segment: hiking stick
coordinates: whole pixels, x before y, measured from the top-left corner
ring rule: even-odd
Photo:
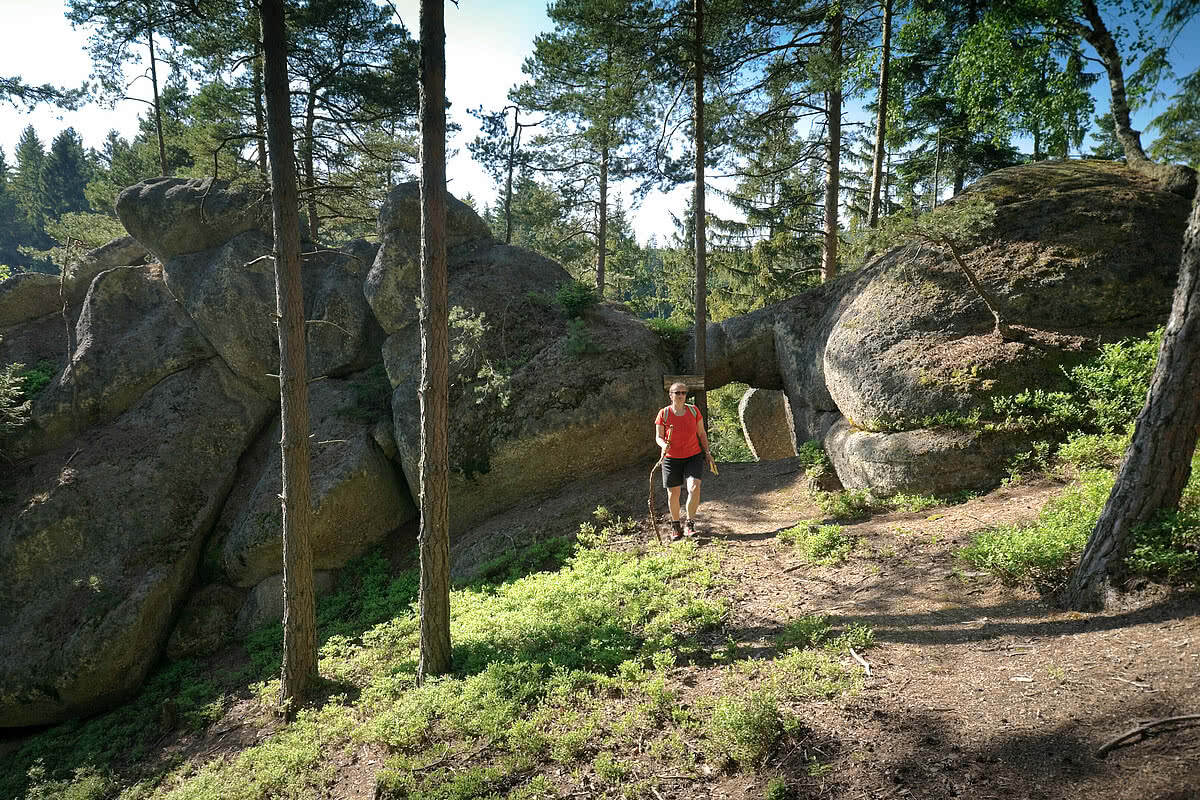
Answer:
[[[659,459],[652,468],[649,475],[649,485],[648,506],[650,516],[658,542],[661,546],[663,542],[657,520],[656,510],[654,504],[655,487],[654,486],[654,473],[663,463],[665,456],[665,449]],[[674,426],[668,426],[666,430],[666,440],[669,448],[671,434]]]

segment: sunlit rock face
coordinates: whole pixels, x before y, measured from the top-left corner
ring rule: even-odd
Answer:
[[[1064,370],[1093,354],[1099,344],[1145,333],[1166,320],[1176,279],[1189,206],[1186,199],[1119,165],[1103,162],[1049,162],[997,171],[976,182],[964,195],[984,198],[996,206],[994,225],[959,250],[986,289],[996,297],[1012,336],[996,336],[993,317],[947,250],[931,245],[896,247],[858,270],[814,290],[752,314],[710,326],[709,386],[732,380],[787,391],[797,441],[822,440],[843,484],[885,495],[899,491],[940,493],[993,486],[1004,476],[1009,458],[1029,445],[1027,433],[980,433],[966,422],[976,413],[991,413],[991,398],[1030,389],[1064,389]]]

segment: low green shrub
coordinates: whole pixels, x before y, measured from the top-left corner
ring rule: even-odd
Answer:
[[[573,279],[559,287],[555,295],[558,303],[568,317],[576,318],[597,305],[599,301],[594,285]]]
[[[645,324],[658,335],[668,353],[681,356],[687,345],[693,331],[693,324],[673,317],[667,318],[654,317],[645,320]]]
[[[567,341],[566,346],[568,354],[573,358],[577,359],[587,355],[599,352],[600,348],[595,343],[590,334],[586,321],[581,318],[574,318],[568,324]]]
[[[832,524],[818,524],[811,521],[802,521],[801,523],[779,532],[776,537],[782,542],[793,545],[802,557],[809,562],[829,566],[834,566],[844,562],[855,547],[856,540],[845,533],[840,525]]]
[[[826,518],[837,520],[847,520],[860,519],[869,515],[876,504],[870,494],[868,489],[824,491],[817,491],[813,493],[813,499],[821,509]]]
[[[1059,496],[1046,504],[1035,523],[1027,526],[1008,525],[987,530],[975,535],[972,542],[958,554],[974,567],[993,571],[1006,583],[1030,583],[1049,590],[1060,585],[1077,560],[1096,522],[1113,485],[1113,474],[1105,470],[1091,470],[1081,474],[1077,483],[1070,486]]]
[[[705,746],[706,755],[715,763],[724,764],[731,762],[747,768],[754,768],[762,763],[785,733],[796,722],[781,711],[777,694],[772,688],[751,688],[743,694],[721,696],[714,701],[705,731],[706,735]]]

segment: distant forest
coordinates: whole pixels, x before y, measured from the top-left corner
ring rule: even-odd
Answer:
[[[840,0],[706,0],[701,49],[696,48],[694,4],[654,0],[556,0],[547,10],[554,29],[537,37],[524,65],[525,78],[500,109],[471,109],[483,128],[468,149],[496,180],[499,200],[480,211],[499,238],[539,251],[642,315],[692,324],[694,290],[692,209],[680,209],[670,240],[639,245],[614,186],[635,187],[632,197],[690,182],[695,136],[692,87],[699,64],[704,80],[706,164],[737,218],[707,214],[709,320],[719,320],[786,297],[830,275],[826,258],[831,247],[834,272],[858,266],[866,248],[859,234],[883,215],[920,213],[991,170],[1027,161],[1078,156],[1120,160],[1126,155],[1111,113],[1094,108],[1092,84],[1113,77],[1112,41],[1131,108],[1160,98],[1163,85],[1174,93],[1147,133],[1150,157],[1200,166],[1200,73],[1180,76],[1171,71],[1178,37],[1200,6],[1191,0],[1045,4],[1027,0]],[[68,18],[91,31],[90,100],[115,103],[126,95],[126,76],[144,68],[155,98],[131,141],[111,132],[101,149],[85,149],[73,128],[47,142],[30,126],[11,155],[0,151],[0,272],[56,272],[73,257],[122,233],[112,209],[120,189],[156,175],[221,178],[266,185],[261,54],[254,4],[232,0],[124,4],[109,0],[69,0]],[[293,123],[307,237],[326,244],[374,234],[377,214],[389,186],[415,176],[418,46],[389,6],[366,0],[310,0],[290,6]],[[846,115],[850,104],[866,109],[866,123]],[[1032,154],[1019,153],[1015,141],[1032,143]]]

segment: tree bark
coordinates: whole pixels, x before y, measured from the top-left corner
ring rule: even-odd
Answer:
[[[262,0],[261,19],[264,48],[264,72],[272,188],[273,228],[279,338],[281,423],[284,626],[284,651],[280,701],[290,714],[307,699],[318,673],[310,532],[312,520],[304,307],[302,294],[299,214],[287,70],[287,50],[283,0]]]
[[[1081,11],[1088,24],[1081,29],[1082,36],[1098,53],[1108,75],[1111,97],[1111,108],[1117,137],[1124,149],[1127,163],[1132,166],[1140,162],[1150,162],[1141,145],[1140,132],[1132,128],[1123,74],[1122,60],[1117,47],[1093,0],[1081,0]]]
[[[254,97],[255,131],[257,135],[257,156],[259,173],[264,183],[269,181],[265,124],[265,111],[263,103],[263,84],[262,45],[255,36],[252,66],[252,90]]]
[[[596,267],[596,284],[598,297],[603,299],[605,288],[605,279],[608,217],[607,209],[609,158],[607,134],[601,148],[599,187],[599,194]]]
[[[519,107],[512,106],[514,113],[514,125],[512,134],[509,140],[509,147],[505,194],[505,218],[506,222],[505,233],[505,244],[511,244],[512,228],[512,193],[516,146],[518,136],[520,131],[519,114]]]
[[[892,8],[893,0],[883,0],[882,46],[882,57],[879,88],[877,99],[878,110],[877,117],[877,127],[874,148],[871,193],[868,212],[868,226],[873,229],[877,227],[880,213],[884,155],[886,149],[885,142],[887,123],[887,113],[890,58],[890,45],[892,22]]]
[[[446,245],[445,82],[444,0],[420,0],[421,213],[421,310],[422,372],[419,392],[421,418],[420,493],[420,656],[417,679],[420,685],[430,675],[444,674],[452,668],[449,616],[448,452],[448,283]]]
[[[694,117],[695,181],[694,195],[695,217],[695,229],[694,252],[696,277],[695,286],[695,340],[694,373],[704,376],[706,372],[707,276],[706,254],[705,121],[704,80],[705,76],[703,11],[705,0],[694,0],[695,26],[694,59]],[[706,390],[700,390],[696,396],[697,405],[707,428],[708,418]]]
[[[315,163],[314,158],[315,140],[314,136],[315,122],[316,88],[310,88],[307,100],[305,121],[304,172],[308,221],[309,240],[313,242],[317,241],[319,230],[318,208],[316,198]]]
[[[1119,583],[1125,574],[1125,559],[1129,552],[1134,528],[1150,521],[1162,509],[1176,509],[1190,473],[1190,463],[1197,444],[1197,425],[1200,421],[1200,202],[1195,202],[1185,236],[1179,277],[1171,310],[1145,404],[1136,421],[1134,433],[1119,470],[1113,490],[1085,548],[1079,564],[1066,589],[1065,600],[1075,610],[1103,607],[1108,588]]]
[[[823,252],[821,272],[822,281],[827,282],[836,277],[838,272],[838,203],[840,180],[841,115],[842,111],[841,71],[841,42],[842,16],[839,10],[831,19],[829,39],[835,75],[830,76],[832,82],[827,97],[828,168],[825,195]]]
[[[153,104],[157,141],[159,153],[161,176],[169,176],[169,171],[165,148],[165,141],[162,120],[162,111],[157,73],[157,61],[154,40],[153,24],[147,30],[153,98]]]

